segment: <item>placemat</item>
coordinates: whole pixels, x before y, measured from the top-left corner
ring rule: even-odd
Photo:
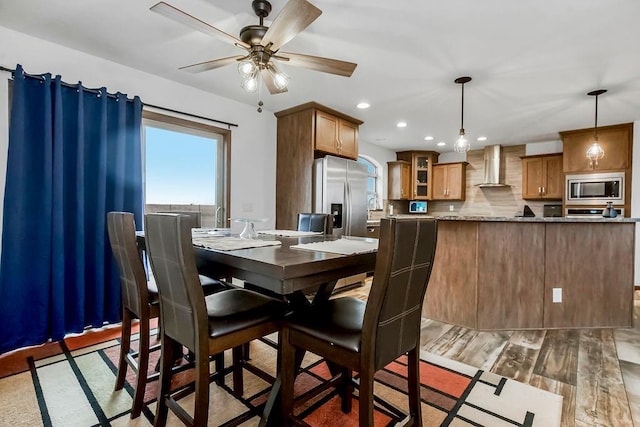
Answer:
[[[337,240],[299,244],[290,246],[291,248],[324,252],[335,253],[345,255],[374,252],[377,251],[378,243],[377,239],[366,239],[361,240],[347,239],[342,239]]]
[[[243,249],[281,245],[281,241],[272,241],[253,239],[244,239],[236,237],[217,237],[213,236],[207,237],[194,237],[192,238],[193,245],[209,249],[224,251],[229,251]]]
[[[272,235],[286,237],[299,237],[320,235],[324,233],[320,232],[300,231],[294,230],[257,230],[257,233],[260,234]]]

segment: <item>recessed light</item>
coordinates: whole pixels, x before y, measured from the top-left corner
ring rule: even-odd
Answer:
[[[370,104],[366,102],[361,102],[357,104],[357,108],[360,109],[366,109],[370,107]]]
[[[435,138],[432,136],[426,136],[424,139],[424,140],[429,141],[433,140]]]
[[[477,140],[478,141],[486,141],[487,139],[487,137],[485,136],[480,136],[482,137],[478,137]]]
[[[403,121],[401,121],[397,123],[397,127],[399,128],[403,128],[407,127],[407,123]]]
[[[437,143],[437,146],[445,146],[446,144],[446,142],[442,141],[441,141]]]

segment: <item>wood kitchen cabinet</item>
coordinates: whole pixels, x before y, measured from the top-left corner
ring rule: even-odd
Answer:
[[[593,128],[559,132],[563,142],[563,173],[603,171],[619,171],[631,168],[631,161],[633,130],[633,123],[598,127],[598,140],[605,153],[603,158],[599,160],[597,165],[591,165],[589,160],[586,156],[586,152],[593,142],[594,132]]]
[[[437,161],[439,153],[431,151],[404,151],[396,153],[397,160],[409,162],[411,167],[410,194],[405,198],[415,200],[431,200],[432,196],[432,167]]]
[[[563,154],[553,154],[551,155],[544,155],[528,156],[522,157],[522,198],[526,200],[562,200],[563,196],[564,183],[563,172]]]
[[[325,153],[353,159],[357,159],[358,153],[358,132],[359,124],[352,121],[339,117],[334,114],[330,114],[324,111],[316,109],[315,114],[316,135],[315,136],[315,150]]]
[[[433,165],[432,170],[432,200],[465,200],[466,178],[466,162],[458,162],[460,163],[440,164]]]
[[[412,191],[411,186],[411,163],[403,160],[388,162],[388,173],[387,177],[388,185],[388,193],[387,198],[390,200],[407,200],[411,198]]]
[[[297,229],[297,214],[301,212],[311,212],[313,205],[313,163],[315,158],[329,154],[356,159],[358,154],[358,128],[362,121],[326,107],[314,102],[304,104],[275,113],[277,120],[276,188],[276,228],[281,229]],[[337,139],[341,141],[340,151],[336,143]]]

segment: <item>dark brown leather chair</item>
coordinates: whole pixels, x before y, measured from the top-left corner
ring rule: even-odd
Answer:
[[[322,213],[299,213],[297,219],[297,231],[323,232],[325,234],[331,234],[333,229],[332,218],[330,214]]]
[[[358,299],[349,297],[336,298],[304,312],[295,313],[285,322],[281,334],[282,356],[282,414],[287,426],[293,421],[293,387],[297,365],[301,352],[308,350],[341,367],[342,373],[332,379],[339,384],[343,399],[342,410],[347,413],[351,410],[352,371],[359,371],[359,427],[373,426],[373,388],[375,372],[402,355],[407,354],[409,414],[404,425],[422,426],[419,370],[420,328],[422,307],[433,263],[437,237],[437,223],[435,219],[383,219],[373,281],[368,300],[364,302]]]
[[[108,212],[107,217],[107,225],[110,243],[114,255],[120,271],[122,306],[121,344],[115,390],[123,389],[128,364],[136,374],[136,381],[131,418],[135,418],[140,415],[143,404],[146,383],[159,378],[157,373],[147,376],[150,351],[160,350],[160,345],[150,346],[150,320],[159,316],[158,292],[153,277],[148,282],[140,253],[136,242],[134,214],[125,212]],[[130,352],[132,319],[140,319],[139,325],[140,331],[139,352]],[[211,294],[228,288],[222,283],[204,283],[204,293]],[[222,369],[223,360],[218,360],[216,367]]]
[[[242,289],[229,289],[205,297],[199,282],[191,236],[189,221],[185,216],[164,214],[148,214],[145,220],[145,233],[146,245],[159,292],[161,319],[161,372],[155,426],[165,426],[169,408],[187,425],[200,426],[207,425],[208,414],[210,373],[208,356],[218,354],[228,349],[234,349],[234,356],[240,356],[242,345],[279,330],[281,320],[288,308],[282,302],[255,292]],[[193,418],[177,403],[184,391],[171,392],[172,361],[171,356],[174,346],[186,346],[195,356],[195,405]],[[234,372],[234,388],[237,380],[241,380],[241,365]],[[251,370],[243,360],[242,366]],[[233,357],[237,363],[241,357]]]

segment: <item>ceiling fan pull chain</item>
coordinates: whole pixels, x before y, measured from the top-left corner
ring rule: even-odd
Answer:
[[[260,113],[262,112],[263,101],[261,100],[262,82],[259,80],[262,80],[262,73],[259,72],[258,75],[258,105],[257,112]]]

